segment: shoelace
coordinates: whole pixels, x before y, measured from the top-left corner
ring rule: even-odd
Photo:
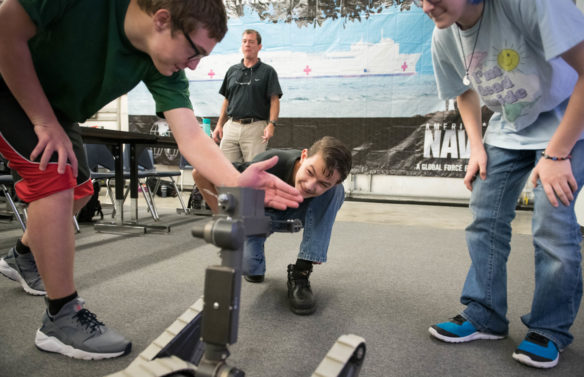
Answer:
[[[310,273],[312,271],[293,271],[292,277],[296,284],[297,285],[302,285],[309,289],[311,288],[309,279]]]
[[[98,321],[95,314],[86,309],[80,309],[72,318],[76,318],[80,324],[91,332],[99,331],[100,327],[105,324],[99,321]]]
[[[461,315],[459,314],[452,318],[450,318],[458,324],[460,325],[466,321],[466,319]]]
[[[530,341],[532,341],[537,344],[539,344],[543,346],[547,345],[547,343],[549,339],[547,338],[546,337],[534,332],[530,332],[527,337]]]

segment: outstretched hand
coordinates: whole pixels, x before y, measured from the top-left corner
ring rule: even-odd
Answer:
[[[251,164],[238,178],[238,186],[247,187],[264,190],[265,194],[264,205],[280,210],[284,210],[289,207],[293,208],[297,208],[303,199],[299,192],[294,188],[275,176],[265,171],[274,166],[279,158],[275,156],[267,160]]]

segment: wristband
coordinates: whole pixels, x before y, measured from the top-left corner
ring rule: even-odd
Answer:
[[[547,152],[544,151],[543,150],[541,154],[543,158],[555,161],[559,161],[570,160],[572,156],[569,153],[567,156],[563,157],[551,156],[545,153]]]
[[[273,124],[274,127],[278,126],[277,125],[276,121],[272,120],[271,120],[267,123],[270,124],[270,123]]]

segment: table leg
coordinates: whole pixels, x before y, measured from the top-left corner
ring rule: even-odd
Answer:
[[[137,151],[136,144],[129,144],[130,151],[129,155],[130,161],[129,165],[130,167],[130,191],[131,213],[131,222],[138,222],[138,184],[139,184],[137,168]]]
[[[115,223],[120,225],[124,223],[124,212],[123,208],[124,198],[124,190],[125,184],[123,168],[122,144],[117,144],[112,146],[112,153],[114,157],[115,169],[115,193],[116,209],[114,221]]]

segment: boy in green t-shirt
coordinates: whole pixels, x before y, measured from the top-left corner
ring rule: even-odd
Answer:
[[[0,263],[0,273],[19,281],[29,293],[47,295],[47,309],[35,339],[36,346],[43,350],[83,359],[100,359],[120,356],[130,351],[131,343],[96,319],[94,314],[83,308],[84,301],[78,297],[73,278],[74,242],[71,215],[84,206],[93,191],[85,158],[78,123],[84,121],[108,103],[143,81],[154,97],[157,114],[166,118],[183,156],[216,184],[231,186],[249,186],[266,190],[266,203],[276,208],[296,207],[302,199],[296,190],[264,171],[276,163],[275,159],[258,164],[241,175],[224,157],[220,150],[200,129],[190,103],[185,68],[195,69],[201,58],[209,54],[226,33],[226,13],[222,0],[104,0],[100,1],[34,0],[5,0],[0,8],[0,152],[22,179],[15,184],[17,195],[29,204],[27,230],[17,244]]]

